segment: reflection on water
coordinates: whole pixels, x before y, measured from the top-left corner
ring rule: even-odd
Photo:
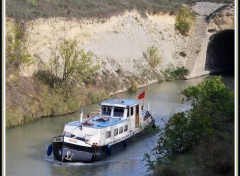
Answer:
[[[21,175],[25,176],[32,175],[40,176],[47,175],[90,175],[103,176],[112,175],[116,176],[120,175],[129,176],[127,175],[135,176],[149,175],[146,171],[145,162],[142,161],[144,154],[150,151],[153,147],[156,136],[145,136],[138,140],[132,145],[127,147],[127,149],[116,154],[102,161],[91,163],[62,163],[54,160],[53,156],[48,157],[46,154],[47,146],[51,141],[52,137],[61,134],[65,123],[79,119],[79,111],[72,114],[61,116],[41,119],[6,131],[6,175],[10,176]],[[170,114],[175,112],[188,110],[191,106],[187,103],[182,104],[182,96],[179,95],[180,91],[189,86],[198,84],[208,77],[201,77],[196,79],[157,83],[147,87],[146,97],[144,101],[145,103],[149,102],[156,121],[156,125],[163,127]],[[84,114],[97,115],[99,104],[93,104],[82,107],[84,110]],[[115,97],[128,98],[137,98],[137,95],[143,90],[139,90],[136,94],[123,93],[115,96]],[[234,87],[233,77],[228,77],[224,77],[224,81],[227,82],[229,87]]]

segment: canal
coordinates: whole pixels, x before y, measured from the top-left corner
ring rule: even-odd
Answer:
[[[150,152],[154,145],[154,141],[157,135],[145,136],[137,140],[133,145],[129,146],[124,150],[101,161],[93,163],[67,163],[67,164],[56,161],[53,156],[47,156],[46,152],[48,144],[50,144],[52,137],[63,133],[62,132],[64,124],[70,121],[78,120],[80,111],[68,115],[44,118],[38,120],[24,125],[6,130],[6,176],[29,176],[68,175],[81,175],[102,176],[106,176],[110,175],[114,176],[118,176],[122,175],[127,176],[140,176],[149,175],[145,166],[146,162],[142,161],[145,153]],[[150,103],[150,106],[154,114],[153,115],[156,121],[156,124],[162,128],[172,113],[188,110],[192,106],[187,103],[182,103],[182,96],[180,95],[180,91],[189,86],[195,85],[212,76],[206,76],[189,80],[180,80],[168,82],[156,83],[151,85],[146,88],[146,97],[143,103]],[[96,115],[98,113],[99,105],[97,104],[92,104],[82,107],[84,110],[84,114]],[[223,80],[230,89],[234,89],[234,80],[233,75],[224,75]],[[132,98],[137,99],[138,94],[143,90],[139,89],[135,94],[125,93],[119,94],[113,97],[128,98]]]

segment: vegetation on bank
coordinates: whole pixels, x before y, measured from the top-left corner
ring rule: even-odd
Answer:
[[[153,170],[155,175],[234,175],[234,96],[233,92],[228,90],[222,81],[221,77],[214,77],[216,78],[206,80],[198,85],[187,88],[180,93],[186,98],[182,101],[190,101],[193,108],[189,111],[173,114],[164,128],[158,133],[159,137],[157,141],[156,146],[152,151],[152,154],[145,154],[145,160],[149,170]]]
[[[6,37],[6,74],[8,74],[10,72],[15,72],[15,73],[19,72],[21,67],[24,65],[26,65],[26,66],[31,64],[32,59],[25,46],[24,43],[23,39],[25,30],[24,27],[24,26],[20,20],[9,20],[6,27],[7,28]]]
[[[178,31],[183,35],[187,35],[189,33],[190,29],[193,24],[195,20],[195,15],[193,11],[191,10],[189,6],[184,6],[178,13],[175,20],[175,29]]]
[[[153,68],[157,67],[161,62],[161,58],[157,48],[155,46],[151,46],[153,47],[148,48],[147,53],[148,53],[148,57],[147,60],[150,66]]]
[[[164,80],[168,81],[173,80],[178,80],[185,79],[185,77],[189,74],[189,70],[187,69],[183,66],[179,67],[175,67],[173,64],[169,64],[167,68],[164,70],[162,72],[164,79]]]

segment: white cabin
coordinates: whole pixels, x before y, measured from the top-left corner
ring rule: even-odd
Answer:
[[[98,116],[91,117],[87,119],[82,120],[83,113],[81,113],[80,121],[76,121],[65,124],[64,129],[65,136],[64,137],[64,141],[74,144],[85,146],[90,146],[94,145],[103,146],[108,144],[111,145],[124,140],[137,133],[141,131],[145,125],[146,125],[153,119],[148,118],[147,114],[149,110],[149,105],[147,109],[143,109],[141,102],[136,100],[120,99],[110,99],[100,103],[101,109]]]

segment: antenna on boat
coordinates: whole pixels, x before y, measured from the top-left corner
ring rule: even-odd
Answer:
[[[101,109],[98,109],[98,113],[100,117],[101,115]]]
[[[144,91],[143,104],[144,107],[144,102],[146,95],[146,88],[145,86]]]
[[[83,109],[81,109],[80,112],[80,121],[82,124],[83,118]]]
[[[148,103],[147,106],[147,111],[150,111],[150,103]]]

